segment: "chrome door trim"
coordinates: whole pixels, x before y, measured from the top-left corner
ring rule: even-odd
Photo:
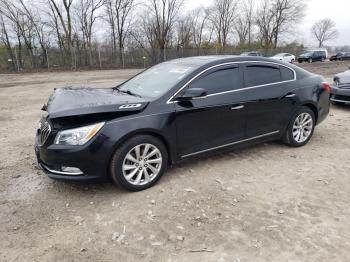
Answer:
[[[277,130],[275,131],[260,135],[245,139],[237,141],[222,145],[206,149],[188,154],[181,156],[181,158],[184,158],[199,154],[214,150],[241,143],[249,141],[260,138],[268,136],[279,133],[280,131],[281,130]]]
[[[282,81],[266,84],[248,87],[227,91],[210,94],[205,97],[209,97],[229,93],[238,92],[244,90],[246,90],[260,87],[264,86],[268,86],[277,84],[289,82],[296,81],[296,73],[294,69],[286,65],[281,64],[279,63],[264,61],[237,61],[235,62],[228,62],[215,65],[205,69],[192,78],[188,81],[179,89],[167,100],[166,104],[171,104],[179,102],[177,101],[172,101],[179,92],[185,88],[189,84],[201,75],[210,70],[217,67],[228,65],[240,64],[245,63],[255,63],[272,64],[285,67],[289,69],[293,72],[294,76],[293,80],[288,80]]]

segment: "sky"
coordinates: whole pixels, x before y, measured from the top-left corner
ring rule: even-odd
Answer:
[[[339,33],[338,38],[325,44],[335,46],[350,45],[350,0],[307,0],[307,7],[304,18],[294,30],[297,33],[290,39],[294,40],[294,39],[298,40],[302,42],[307,46],[316,46],[316,42],[311,35],[310,30],[314,22],[318,21],[319,19],[328,18],[332,19],[336,24],[337,29]],[[214,0],[185,0],[186,9],[193,9],[200,6],[207,6],[211,4]],[[257,4],[260,0],[256,0]]]

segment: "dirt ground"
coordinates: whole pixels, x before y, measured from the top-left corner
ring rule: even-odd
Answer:
[[[208,261],[350,261],[350,136],[350,106],[332,106],[330,116],[318,126],[310,143],[302,148],[289,148],[277,142],[260,145],[172,167],[154,187],[142,192],[130,193],[122,190],[107,182],[96,184],[75,184],[51,180],[37,169],[33,146],[35,130],[41,115],[40,108],[46,101],[53,88],[67,85],[100,87],[111,86],[135,74],[139,70],[112,70],[104,71],[41,73],[17,75],[0,75],[0,261]],[[307,70],[322,74],[330,80],[334,73],[345,71],[347,63],[326,63],[302,64]]]

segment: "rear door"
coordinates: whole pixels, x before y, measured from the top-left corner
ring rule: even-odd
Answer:
[[[246,90],[242,90],[243,84],[243,73],[238,65],[231,65],[217,67],[210,70],[190,83],[183,91],[187,88],[203,88],[208,92],[206,97],[183,102],[176,102],[175,105],[176,112],[177,144],[179,155],[183,158],[230,144],[230,143],[244,139],[245,135],[245,104],[247,96]]]
[[[245,85],[248,89],[248,101],[246,104],[246,110],[247,120],[246,133],[248,138],[273,133],[278,133],[287,123],[294,107],[296,96],[293,91],[294,87],[294,71],[284,66],[270,63],[246,63],[244,70],[244,77]]]

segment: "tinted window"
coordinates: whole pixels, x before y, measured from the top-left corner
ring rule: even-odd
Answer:
[[[222,69],[211,73],[191,83],[190,86],[192,88],[203,88],[208,91],[206,92],[209,94],[217,93],[222,92],[228,91],[241,88],[239,78],[239,69],[237,68],[225,68],[227,69]]]
[[[281,75],[281,79],[282,81],[293,80],[294,78],[294,72],[288,68],[283,66],[280,67]]]
[[[268,84],[281,81],[281,75],[280,71],[278,67],[274,67],[263,65],[254,65],[250,66],[245,67],[245,82],[247,87]]]

